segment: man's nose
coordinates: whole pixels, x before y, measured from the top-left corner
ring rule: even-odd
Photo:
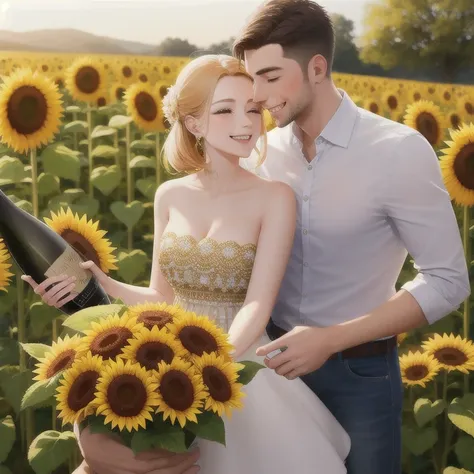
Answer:
[[[261,104],[263,104],[266,100],[266,95],[263,87],[259,85],[254,84],[253,93],[253,98],[254,102]]]

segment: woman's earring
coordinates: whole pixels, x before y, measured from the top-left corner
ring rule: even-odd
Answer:
[[[202,136],[198,136],[200,137],[196,137],[196,148],[199,154],[201,155],[205,154],[204,153],[202,142]]]

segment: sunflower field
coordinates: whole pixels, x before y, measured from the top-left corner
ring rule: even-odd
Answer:
[[[64,238],[87,260],[91,260],[115,279],[139,286],[149,286],[153,241],[153,198],[158,185],[173,177],[162,166],[160,155],[168,124],[161,109],[162,99],[189,58],[58,54],[50,53],[2,52],[0,63],[0,188],[21,208],[42,220]],[[0,474],[70,474],[82,460],[70,425],[63,426],[57,414],[53,384],[50,396],[22,409],[22,398],[34,379],[52,383],[57,370],[50,370],[75,344],[74,334],[61,324],[65,317],[60,311],[45,304],[23,280],[0,237],[0,440]],[[474,472],[474,397],[470,375],[474,368],[474,346],[471,340],[471,300],[435,324],[399,336],[400,363],[405,389],[403,432],[403,465],[405,474],[464,474]],[[473,231],[471,209],[474,204],[474,87],[469,86],[418,82],[334,73],[336,85],[347,91],[359,106],[419,130],[432,145],[438,156],[446,186],[452,198],[464,243],[467,262],[471,268]],[[26,343],[42,344],[49,349],[52,360],[38,362],[24,348]],[[408,257],[399,279],[398,286],[415,276],[413,261]],[[147,318],[159,317],[153,308],[146,308]],[[268,131],[275,125],[265,116]]]

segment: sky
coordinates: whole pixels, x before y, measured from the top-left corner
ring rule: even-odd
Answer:
[[[198,46],[205,47],[213,43],[223,41],[236,34],[262,0],[35,0],[0,0],[0,30],[27,31],[36,29],[73,28],[100,35],[153,44],[157,44],[169,36],[183,38]],[[330,13],[341,13],[354,21],[356,36],[360,34],[365,6],[370,0],[320,0]]]

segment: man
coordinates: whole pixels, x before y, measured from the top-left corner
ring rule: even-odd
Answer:
[[[234,43],[233,54],[245,61],[246,68],[254,79],[254,99],[270,111],[278,127],[268,133],[268,158],[255,172],[265,177],[286,182],[293,187],[298,200],[298,221],[293,250],[268,329],[272,342],[256,351],[260,356],[287,347],[281,354],[265,359],[268,367],[289,379],[300,376],[328,407],[350,435],[352,446],[347,462],[348,474],[401,474],[401,420],[403,392],[398,361],[396,335],[438,320],[458,307],[470,294],[468,273],[458,228],[449,196],[444,187],[436,154],[421,134],[410,128],[358,108],[345,92],[336,88],[331,75],[335,38],[330,17],[322,7],[310,0],[270,0],[260,7]],[[396,293],[395,284],[408,252],[413,257],[420,272]],[[241,166],[251,168],[245,159]]]

